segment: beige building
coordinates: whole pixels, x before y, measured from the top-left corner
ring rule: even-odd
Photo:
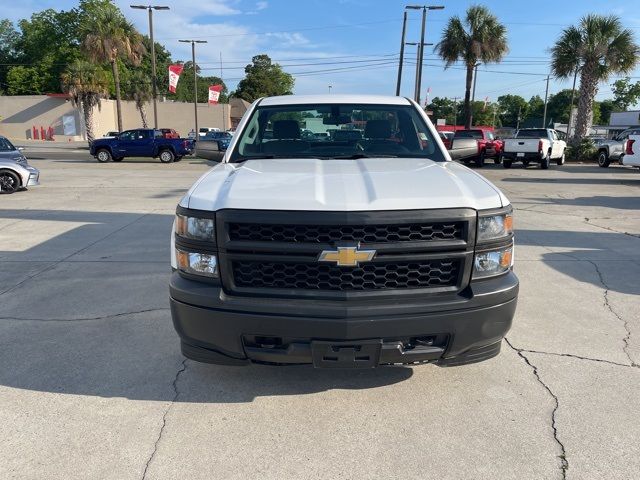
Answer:
[[[74,107],[66,94],[50,94],[48,95],[13,96],[0,96],[0,134],[15,140],[33,139],[33,128],[37,130],[39,136],[42,129],[46,132],[52,131],[54,140],[58,141],[79,140],[86,140],[86,133],[82,113],[79,108]],[[241,99],[231,99],[230,104],[220,104],[214,105],[198,104],[198,127],[213,127],[226,130],[237,124],[249,105]],[[167,101],[158,101],[158,128],[173,128],[185,138],[194,127],[194,105],[190,103]],[[99,137],[110,131],[117,131],[116,101],[112,100],[103,100],[100,107],[94,110],[93,132],[95,136]],[[141,117],[133,101],[122,101],[123,130],[143,127]],[[148,125],[153,127],[153,107],[151,103],[145,106]]]

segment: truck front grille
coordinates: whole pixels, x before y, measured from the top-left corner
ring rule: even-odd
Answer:
[[[371,243],[411,242],[418,241],[461,240],[464,235],[464,222],[438,222],[430,223],[351,225],[314,225],[235,223],[229,223],[229,236],[231,241],[238,240],[251,241],[301,243],[329,243],[347,241]]]
[[[260,288],[353,291],[448,287],[456,286],[461,267],[461,259],[446,259],[415,262],[379,262],[363,264],[357,267],[340,267],[332,265],[313,263],[270,262],[237,260],[232,262],[233,274],[236,286],[243,288]]]

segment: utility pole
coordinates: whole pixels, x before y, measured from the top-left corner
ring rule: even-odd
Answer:
[[[455,96],[457,97],[454,97],[454,128],[457,124],[457,101],[459,97]]]
[[[519,106],[517,117],[516,127],[516,131],[519,130],[519,127],[521,115],[521,106]]]
[[[413,46],[413,45],[417,46],[416,68],[416,72],[414,86],[414,99],[418,104],[420,101],[419,80],[418,75],[419,77],[419,69],[418,64],[419,66],[420,52],[420,46],[418,42],[406,42],[405,45]],[[423,45],[434,45],[430,43],[427,43]]]
[[[406,10],[404,11],[403,20],[402,33],[401,37],[400,54],[398,69],[397,83],[396,88],[396,96],[400,95],[402,76],[403,63],[405,40],[406,29],[407,19],[407,14]]]
[[[328,93],[331,94],[331,91],[332,85],[328,85]]]
[[[179,42],[184,43],[191,43],[192,51],[192,65],[194,72],[194,111],[195,133],[195,140],[198,141],[199,132],[198,128],[197,101],[197,86],[198,88],[197,79],[197,69],[195,53],[195,43],[209,43],[205,40],[196,40],[190,39],[188,40],[179,40]]]
[[[544,110],[543,117],[542,128],[546,128],[547,107],[548,99],[549,83],[550,77],[551,76],[547,75],[546,82],[546,87],[544,105]]]
[[[444,6],[414,5],[409,5],[404,8],[409,9],[422,10],[421,39],[418,48],[418,60],[416,80],[416,92],[415,99],[416,103],[420,104],[421,100],[420,98],[422,78],[422,74],[424,54],[424,46],[427,10],[440,10],[445,8]]]
[[[223,126],[222,130],[226,132],[226,125],[225,118],[226,120],[225,114],[225,110],[224,103],[220,102],[219,103],[222,108],[222,126]],[[220,50],[219,54],[220,58],[220,79],[222,83],[223,75],[222,53]]]
[[[152,86],[153,109],[154,117],[154,129],[158,129],[157,99],[157,86],[156,65],[155,46],[153,28],[153,10],[169,10],[170,6],[134,5],[130,5],[131,8],[136,9],[147,9],[148,13],[150,37],[151,49]]]

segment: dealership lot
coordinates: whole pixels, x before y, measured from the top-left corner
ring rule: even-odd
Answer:
[[[189,157],[169,166],[150,159],[98,164],[84,152],[36,151],[29,162],[41,170],[41,187],[0,198],[0,433],[0,478],[105,478],[114,479],[381,478],[620,479],[635,478],[640,470],[640,365],[640,171],[625,168],[567,165],[546,171],[489,165],[481,173],[497,184],[514,204],[517,234],[516,271],[522,282],[514,327],[499,357],[476,365],[444,369],[428,365],[339,372],[297,367],[277,368],[262,366],[235,368],[204,365],[182,359],[168,308],[169,236],[175,206],[182,194],[212,164]]]

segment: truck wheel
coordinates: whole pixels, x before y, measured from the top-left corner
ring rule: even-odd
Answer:
[[[556,164],[560,166],[560,165],[564,165],[565,161],[565,151],[563,151],[562,156],[556,160]]]
[[[170,150],[164,150],[160,152],[159,157],[161,162],[166,163],[171,163],[175,160],[175,156],[173,152]]]
[[[548,169],[550,165],[550,154],[548,154],[541,160],[540,165],[541,169]]]
[[[513,161],[509,159],[510,160],[504,159],[502,164],[505,169],[510,169],[512,167],[512,163]]]
[[[606,151],[604,150],[603,150],[599,152],[598,159],[598,165],[603,168],[605,168],[609,167],[610,163],[610,159],[609,159]]]
[[[0,194],[10,194],[16,192],[20,187],[20,180],[18,176],[13,172],[8,170],[0,171]]]
[[[112,156],[108,149],[100,149],[96,154],[96,158],[99,162],[104,163],[108,162],[112,160]]]
[[[494,163],[498,165],[503,163],[503,158],[501,154],[494,158]]]
[[[485,158],[485,151],[481,151],[480,155],[477,156],[475,160],[475,163],[478,168],[482,168],[484,166]]]

